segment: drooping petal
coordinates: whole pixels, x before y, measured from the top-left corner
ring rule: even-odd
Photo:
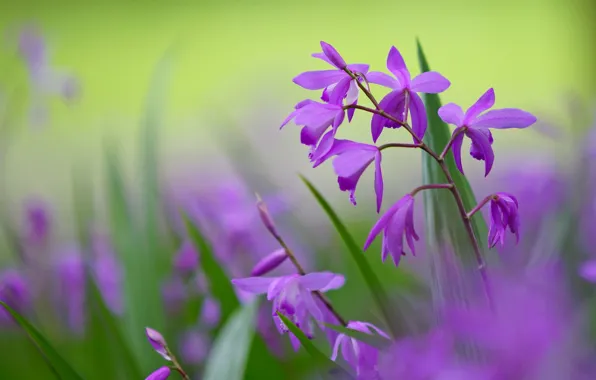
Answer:
[[[401,208],[404,203],[408,201],[409,195],[406,195],[397,202],[386,211],[372,228],[368,236],[363,249],[367,250],[370,245],[381,231],[387,227],[395,213]]]
[[[489,109],[493,106],[495,101],[495,96],[494,91],[491,87],[466,111],[463,123],[467,125],[471,124],[478,115],[483,112]]]
[[[342,344],[345,339],[350,339],[343,334],[339,334],[341,335],[338,335],[335,341],[331,358],[332,361],[336,361],[339,351],[340,348]]]
[[[299,109],[294,119],[295,124],[300,125],[318,125],[327,123],[331,124],[338,112],[342,112],[341,106],[314,102]]]
[[[463,124],[464,114],[460,106],[454,103],[449,103],[439,108],[438,113],[439,116],[445,123],[454,125],[460,128]]]
[[[412,121],[412,129],[415,134],[422,140],[424,137],[428,124],[426,112],[423,102],[419,95],[414,92],[409,92],[410,100],[410,109]],[[414,139],[414,143],[418,143],[416,139]]]
[[[315,103],[317,103],[310,99],[306,99],[296,104],[294,107],[295,108],[284,120],[281,125],[280,128],[281,129],[286,125],[295,117],[298,112],[299,109],[309,104]]]
[[[313,127],[309,125],[305,126],[301,129],[300,136],[300,140],[302,144],[309,146],[316,146],[319,141],[321,140],[321,136],[326,132],[329,127],[329,124],[321,124]]]
[[[399,120],[403,120],[405,101],[405,92],[400,90],[394,90],[385,96],[379,103],[380,108]],[[400,125],[378,114],[374,114],[371,120],[371,131],[373,142],[376,142],[383,130],[385,126],[396,128],[400,126]]]
[[[321,40],[320,42],[321,47],[325,55],[333,65],[339,69],[345,68],[347,64],[335,48],[331,45]]]
[[[344,277],[331,272],[312,272],[314,273],[309,273],[303,276],[300,276],[299,281],[300,285],[309,290],[312,291],[320,290],[325,288],[329,285],[336,282],[338,277]]]
[[[334,159],[333,164],[334,170],[337,175],[341,177],[349,177],[358,172],[364,169],[373,161],[375,156],[378,151],[376,147],[364,144],[359,144],[350,150],[339,153],[337,157]]]
[[[494,161],[494,153],[491,146],[488,135],[479,130],[473,129],[475,128],[471,128],[466,131],[466,133],[472,141],[472,143],[476,145],[477,149],[482,152],[482,155],[485,162],[485,177],[489,174],[492,168]]]
[[[414,240],[420,240],[415,230],[413,214],[414,212],[414,202],[412,201],[409,205],[407,209],[405,230],[406,240],[409,247],[413,255],[415,255],[415,247]]]
[[[408,87],[410,84],[410,74],[406,66],[402,56],[398,49],[392,46],[389,52],[387,60],[387,67],[390,72],[395,76],[400,83],[402,87]]]
[[[382,160],[382,155],[379,150],[375,155],[375,175],[374,184],[376,199],[377,209],[377,213],[379,213],[382,205],[383,193],[383,182],[381,162]]]
[[[373,324],[368,322],[356,322],[364,329],[358,330],[360,331],[369,333],[364,328],[369,329],[367,330],[373,331],[385,338],[387,339],[391,339],[389,335],[381,329]],[[351,327],[356,329],[354,326]]]
[[[310,71],[304,72],[293,78],[293,82],[298,85],[306,89],[311,90],[318,90],[323,89],[331,85],[336,83],[346,76],[344,72],[337,70],[319,70],[317,71]]]
[[[387,247],[393,259],[395,265],[398,266],[403,252],[403,241],[406,223],[407,209],[406,205],[403,205],[394,215],[387,227],[385,231],[385,237],[387,241]]]
[[[292,275],[288,276],[283,276],[275,278],[270,284],[267,290],[267,300],[271,300],[275,298],[279,295],[289,282],[293,280],[297,275]]]
[[[451,83],[444,77],[440,73],[432,71],[422,73],[413,79],[410,85],[410,89],[414,92],[433,93],[440,93],[448,89]]]
[[[484,160],[484,153],[481,147],[476,143],[472,141],[472,143],[470,147],[470,155],[474,158],[478,160]],[[489,129],[476,129],[476,131],[478,131],[483,134],[488,138],[488,142],[492,145],[494,141],[492,134]]]
[[[241,290],[255,294],[260,294],[267,293],[269,286],[276,280],[280,278],[276,277],[269,277],[271,278],[263,277],[247,277],[249,278],[233,279],[231,280],[232,284]]]
[[[399,81],[393,77],[383,72],[378,72],[374,71],[367,74],[366,75],[367,82],[376,84],[393,89],[393,90],[402,89],[403,87]]]
[[[316,304],[312,296],[312,292],[303,288],[300,291],[300,297],[303,305],[317,322],[323,321],[323,314],[320,308]]]
[[[491,110],[476,118],[476,120],[470,125],[476,127],[502,129],[515,128],[525,128],[530,126],[537,121],[536,117],[530,113],[520,109],[510,108],[503,109]]]
[[[464,174],[461,158],[461,151],[464,134],[461,130],[461,128],[456,128],[452,134],[453,142],[451,148],[456,166],[461,173]],[[457,136],[453,137],[457,132]]]

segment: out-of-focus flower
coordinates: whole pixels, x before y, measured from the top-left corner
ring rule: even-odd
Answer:
[[[97,285],[108,307],[113,313],[120,314],[123,312],[123,294],[122,281],[123,277],[122,268],[110,243],[107,237],[99,234],[94,234],[92,244],[94,257],[92,267]]]
[[[349,191],[351,204],[356,205],[355,193],[357,184],[360,178],[369,165],[374,161],[375,167],[375,177],[374,184],[377,202],[377,212],[379,212],[381,207],[383,194],[383,182],[381,166],[382,155],[379,149],[374,145],[359,143],[347,140],[337,140],[336,138],[327,153],[320,157],[313,157],[314,161],[314,167],[316,167],[335,155],[336,157],[333,162],[333,166],[335,171],[338,176],[338,183],[341,191]]]
[[[232,283],[239,289],[255,294],[267,294],[267,299],[273,301],[273,318],[280,333],[285,333],[289,332],[288,328],[283,324],[277,315],[278,311],[287,317],[309,337],[313,336],[314,331],[310,319],[311,315],[317,321],[322,321],[323,313],[316,303],[312,295],[313,290],[323,292],[342,287],[345,281],[344,276],[328,272],[314,272],[303,276],[296,274],[279,277],[254,277],[238,279],[233,279]],[[290,338],[293,347],[297,350],[301,342],[291,333]]]
[[[592,259],[587,261],[582,264],[579,270],[579,273],[581,277],[588,281],[592,282],[596,282],[596,260]]]
[[[461,147],[464,135],[470,138],[472,142],[469,154],[476,159],[485,161],[485,177],[490,173],[494,160],[494,153],[492,149],[493,138],[490,129],[527,128],[536,122],[536,117],[525,111],[513,108],[498,109],[485,112],[494,106],[495,98],[494,89],[489,88],[464,114],[461,107],[453,103],[446,104],[439,109],[438,113],[443,121],[456,126],[452,136],[453,142],[451,147],[458,170],[463,173],[463,169],[461,161]]]
[[[49,234],[50,236],[51,222],[51,216],[47,206],[43,201],[36,199],[32,199],[27,202],[25,208],[25,213],[24,238],[25,242],[34,246],[44,245],[47,241]]]
[[[288,257],[286,250],[283,248],[276,250],[270,254],[262,258],[254,267],[251,273],[251,276],[256,277],[266,274],[275,269],[285,261]]]
[[[166,308],[166,311],[171,314],[176,314],[180,312],[184,304],[188,297],[187,289],[182,279],[176,276],[174,276],[164,282],[161,288],[163,300]]]
[[[507,227],[516,237],[517,241],[519,241],[519,225],[518,204],[517,200],[513,195],[503,192],[499,192],[492,197],[490,203],[490,215],[491,213],[488,241],[489,247],[494,247],[497,243],[504,244],[505,234]]]
[[[169,356],[167,343],[162,335],[157,331],[151,328],[146,327],[145,331],[147,339],[155,351],[159,354],[166,360],[171,361],[171,357]]]
[[[343,334],[339,334],[335,342],[332,355],[331,360],[335,361],[341,349],[341,354],[346,361],[356,372],[357,378],[363,380],[374,379],[377,373],[378,349],[374,347]],[[371,323],[355,321],[350,321],[346,327],[358,331],[372,335],[372,331],[388,339],[391,339],[386,333]]]
[[[199,256],[197,252],[193,243],[189,240],[184,240],[184,241],[174,257],[174,268],[180,275],[186,276],[192,274],[197,268],[199,264]]]
[[[209,347],[210,343],[207,337],[202,333],[195,330],[185,332],[181,339],[180,346],[180,354],[183,361],[189,364],[199,364],[205,359],[209,351]]]
[[[151,373],[145,380],[167,380],[171,372],[170,368],[166,366],[164,366],[160,368]]]
[[[200,322],[208,327],[215,327],[219,323],[221,314],[220,305],[218,301],[212,297],[206,297],[203,302],[201,310],[200,318]]]
[[[364,246],[365,251],[378,235],[383,231],[382,256],[383,262],[390,253],[396,266],[398,266],[401,258],[405,253],[403,249],[403,242],[404,236],[413,255],[415,255],[415,248],[414,241],[419,239],[414,228],[413,211],[414,213],[414,198],[411,194],[407,194],[389,209],[377,222],[371,230]]]
[[[68,327],[76,333],[82,333],[85,325],[85,301],[86,289],[85,264],[81,255],[78,249],[73,247],[67,247],[61,253],[62,257],[58,258],[56,265],[56,270],[57,294],[55,295],[59,312],[65,314]]]
[[[27,280],[20,272],[15,269],[5,269],[0,275],[0,300],[2,301],[19,313],[26,313],[31,306],[31,294]],[[0,323],[12,320],[10,316],[4,308],[0,307]]]
[[[436,72],[425,72],[412,79],[403,59],[397,48],[391,47],[387,59],[387,68],[395,77],[382,72],[370,72],[365,76],[370,83],[380,84],[393,90],[379,102],[380,108],[400,121],[406,121],[408,110],[411,114],[413,131],[421,140],[424,136],[427,126],[426,110],[418,92],[427,93],[439,93],[444,91],[450,86],[450,82],[440,74]],[[375,143],[385,127],[398,128],[402,126],[380,115],[374,114],[370,125],[373,140]]]

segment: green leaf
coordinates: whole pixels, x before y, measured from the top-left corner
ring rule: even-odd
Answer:
[[[388,300],[386,293],[381,283],[364,256],[363,252],[350,233],[331,206],[309,180],[300,175],[300,177],[328,216],[337,231],[347,247],[365,281],[383,316],[393,336],[397,336],[399,333],[396,326],[393,322],[396,314]]]
[[[196,249],[199,253],[201,268],[207,279],[211,294],[219,301],[221,309],[221,323],[224,324],[231,315],[239,306],[239,302],[231,282],[224,270],[214,255],[210,245],[196,226],[185,213],[181,213],[189,237]]]
[[[283,314],[278,311],[277,315],[288,329],[300,342],[303,348],[307,351],[314,361],[316,366],[321,369],[325,378],[331,378],[337,376],[342,379],[353,379],[353,376],[335,362],[331,361],[329,357],[320,351],[304,333],[300,328],[299,328]]]
[[[243,379],[247,361],[253,338],[255,334],[256,316],[258,308],[258,300],[256,299],[250,303],[236,310],[230,317],[227,322],[220,331],[213,345],[206,362],[206,366],[203,378],[205,380],[217,380],[221,379],[238,380]]]
[[[391,344],[391,340],[388,339],[380,335],[374,330],[369,328],[370,334],[360,331],[345,327],[340,325],[336,325],[325,323],[323,323],[326,327],[357,340],[365,343],[369,345],[380,349],[387,348]]]
[[[43,335],[39,332],[23,317],[4,302],[0,300],[0,305],[9,313],[20,327],[24,330],[28,337],[45,359],[46,362],[58,379],[70,380],[83,379],[62,357],[52,346]]]

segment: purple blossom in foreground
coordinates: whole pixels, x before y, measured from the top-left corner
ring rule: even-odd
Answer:
[[[86,291],[85,264],[81,255],[76,248],[68,248],[66,252],[62,252],[63,256],[56,261],[57,291],[56,297],[58,310],[62,313],[65,313],[65,317],[68,327],[76,333],[82,333],[85,325],[85,301]]]
[[[330,102],[331,94],[336,87],[342,88],[341,92],[337,94],[340,100],[345,98],[346,104],[357,104],[358,100],[359,90],[358,83],[343,69],[347,69],[359,75],[365,75],[368,71],[370,65],[364,64],[347,64],[334,47],[322,41],[321,42],[323,53],[316,53],[311,56],[318,58],[328,63],[336,68],[335,70],[330,70],[310,71],[302,73],[293,79],[293,82],[306,89],[313,90],[318,90],[323,89],[322,100],[326,102]],[[351,121],[355,110],[351,108],[348,112],[348,119]]]
[[[419,239],[414,228],[414,222],[413,218],[414,208],[414,198],[411,194],[407,194],[389,209],[386,212],[377,222],[371,230],[364,246],[365,251],[378,235],[383,231],[382,254],[383,263],[390,253],[395,265],[398,266],[401,258],[405,253],[403,249],[403,242],[404,236],[413,255],[415,255],[415,248],[414,241]]]
[[[525,111],[513,108],[498,109],[485,112],[494,106],[495,98],[494,89],[489,88],[464,114],[461,107],[453,103],[446,104],[439,109],[438,113],[442,120],[457,127],[453,132],[453,138],[452,149],[457,167],[463,174],[461,158],[461,147],[464,135],[470,138],[471,142],[470,155],[476,159],[485,161],[485,177],[490,173],[494,160],[494,153],[492,149],[493,138],[490,129],[527,128],[536,122],[536,117]]]
[[[339,334],[334,344],[331,360],[335,361],[340,351],[342,356],[351,367],[356,371],[357,379],[367,380],[375,378],[377,371],[378,349],[374,347],[343,334]],[[372,324],[366,322],[350,321],[346,327],[355,330],[372,335],[373,332],[388,339],[391,339],[385,332]]]
[[[0,301],[2,301],[19,313],[24,314],[31,306],[32,300],[28,282],[26,278],[18,271],[14,269],[8,269],[0,273]],[[4,308],[0,307],[0,323],[13,320],[8,313]]]
[[[393,90],[379,102],[380,108],[401,121],[406,121],[408,110],[411,114],[413,131],[421,140],[424,136],[428,125],[425,107],[418,93],[440,93],[449,88],[450,82],[440,74],[436,72],[428,72],[422,73],[413,79],[398,49],[391,46],[387,59],[387,69],[392,73],[394,77],[382,72],[370,72],[365,76],[370,83],[380,84]],[[400,125],[380,115],[375,114],[372,118],[371,125],[372,140],[376,142],[384,127],[399,128]]]
[[[488,239],[488,243],[490,248],[494,247],[497,243],[504,244],[505,234],[508,227],[516,237],[516,241],[519,242],[519,229],[518,200],[512,195],[507,193],[499,192],[494,195],[490,202],[490,222]]]
[[[145,380],[167,380],[171,372],[170,368],[166,366],[163,366],[150,374]]]
[[[285,315],[309,337],[313,337],[314,331],[310,319],[311,315],[317,321],[323,320],[323,313],[316,303],[311,292],[316,291],[324,292],[342,287],[345,281],[344,276],[328,272],[316,272],[303,275],[294,274],[278,277],[253,277],[231,280],[238,289],[255,294],[267,294],[267,299],[273,302],[272,316],[280,333],[290,332],[276,314],[279,311]],[[294,335],[290,333],[290,339],[295,351],[299,348],[300,342]]]
[[[334,171],[338,176],[338,183],[341,191],[348,191],[350,195],[350,200],[353,205],[356,205],[355,193],[357,184],[360,178],[369,165],[374,162],[375,166],[375,176],[374,185],[377,202],[377,212],[379,212],[382,204],[383,192],[383,182],[381,166],[382,154],[377,146],[355,142],[347,140],[334,140],[330,149],[323,155],[319,157],[313,157],[315,168],[330,158],[336,156],[333,162]]]
[[[171,357],[169,355],[168,351],[167,344],[163,336],[157,331],[148,327],[146,327],[145,331],[147,339],[155,351],[159,354],[166,360],[171,361]]]
[[[186,276],[192,274],[197,268],[199,264],[199,256],[197,252],[193,243],[189,240],[184,240],[181,246],[176,253],[174,260],[174,268],[180,275]]]

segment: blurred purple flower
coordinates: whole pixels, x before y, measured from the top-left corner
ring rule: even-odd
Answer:
[[[494,247],[497,243],[504,244],[505,238],[505,234],[508,227],[516,237],[516,241],[519,241],[519,225],[518,204],[517,200],[513,195],[503,192],[499,192],[494,195],[490,202],[490,215],[491,213],[488,239],[488,243],[490,248]]]
[[[24,238],[27,243],[36,247],[43,246],[47,241],[50,234],[51,224],[51,216],[46,203],[37,199],[28,200],[25,207],[25,215]]]
[[[174,258],[174,268],[180,275],[187,276],[191,274],[198,268],[199,262],[199,256],[196,250],[194,244],[190,240],[186,239],[178,250]]]
[[[418,93],[440,93],[449,88],[450,82],[440,74],[436,72],[425,72],[412,79],[409,71],[406,66],[402,56],[397,48],[391,47],[387,59],[387,69],[392,73],[394,77],[382,72],[370,72],[365,76],[370,83],[380,84],[393,90],[379,102],[380,108],[401,121],[407,121],[407,111],[411,113],[413,131],[421,140],[424,136],[427,128],[427,119],[425,107]],[[376,142],[384,127],[397,128],[401,126],[380,115],[375,114],[372,118],[371,125],[372,140]]]
[[[123,311],[123,273],[121,265],[117,258],[115,253],[107,237],[102,235],[94,234],[92,242],[92,248],[94,256],[92,267],[97,285],[104,299],[106,304],[111,311],[116,314],[121,314]]]
[[[180,353],[182,360],[186,363],[195,365],[201,363],[206,357],[209,351],[210,343],[207,337],[202,333],[195,330],[185,332],[181,339],[180,346]]]
[[[220,305],[218,301],[212,297],[206,297],[203,302],[201,310],[200,319],[201,323],[208,327],[215,327],[219,323],[221,314]]]
[[[470,138],[472,142],[470,155],[476,159],[485,161],[485,177],[489,174],[492,168],[494,160],[494,153],[492,149],[493,138],[490,129],[527,128],[536,122],[536,117],[525,111],[513,108],[498,109],[485,112],[494,106],[495,100],[494,90],[490,87],[464,114],[461,107],[453,103],[446,104],[439,109],[438,113],[443,121],[456,126],[452,136],[453,142],[451,147],[458,170],[463,173],[463,169],[461,161],[461,147],[464,135]]]
[[[176,276],[174,276],[167,280],[163,283],[161,288],[162,294],[163,299],[166,310],[170,315],[176,315],[182,310],[183,306],[186,301],[188,297],[187,289],[182,279]]]
[[[149,342],[155,351],[159,354],[166,360],[171,361],[168,351],[167,344],[163,336],[157,331],[151,328],[145,327],[145,333],[147,338]]]
[[[145,380],[167,380],[171,372],[170,368],[166,366],[164,366],[160,368],[151,373]]]
[[[335,361],[341,349],[341,354],[348,364],[356,371],[357,379],[367,380],[375,377],[377,373],[378,349],[374,347],[343,334],[339,334],[334,344],[331,360]],[[389,339],[391,338],[382,330],[370,323],[354,321],[350,321],[346,327],[358,331],[369,334],[375,333]]]
[[[285,249],[281,248],[276,250],[270,254],[262,258],[252,269],[251,276],[256,277],[266,274],[275,269],[285,261],[288,257]]]
[[[62,256],[56,261],[57,291],[56,298],[58,310],[61,314],[65,314],[65,318],[68,326],[71,330],[78,334],[82,333],[85,325],[85,297],[86,289],[85,266],[83,259],[78,249],[71,247],[67,247],[61,252]]]
[[[407,194],[389,209],[386,212],[377,222],[371,230],[364,246],[364,250],[367,250],[370,245],[379,234],[384,230],[382,246],[382,259],[384,263],[389,253],[391,255],[395,265],[398,266],[401,258],[405,253],[403,249],[403,242],[404,236],[413,255],[415,255],[415,248],[414,241],[419,239],[414,228],[413,211],[414,213],[414,198],[411,194]]]
[[[282,313],[301,329],[308,337],[312,337],[314,332],[310,320],[311,315],[317,321],[323,320],[323,312],[316,304],[311,292],[316,291],[324,292],[342,287],[345,281],[343,276],[329,272],[314,272],[303,276],[296,274],[279,277],[254,277],[238,279],[233,279],[232,283],[239,289],[255,294],[267,294],[267,299],[273,301],[273,307],[272,316],[280,333],[290,332],[281,321],[277,315],[278,311]],[[294,335],[290,333],[290,339],[295,351],[299,348],[300,342]]]
[[[596,283],[596,260],[592,259],[587,261],[582,264],[579,270],[579,273],[581,277],[590,282]]]
[[[360,178],[369,165],[374,162],[375,166],[375,177],[374,184],[377,202],[377,212],[379,212],[381,207],[383,194],[383,181],[381,167],[382,154],[377,146],[345,140],[334,140],[330,149],[323,155],[319,157],[313,157],[314,163],[313,168],[318,166],[333,156],[338,156],[333,160],[333,165],[335,172],[338,176],[338,183],[341,191],[349,191],[351,204],[356,205],[355,193],[357,184]]]
[[[22,314],[26,313],[31,308],[32,298],[29,285],[27,280],[17,269],[7,269],[0,273],[0,300],[4,302],[16,311]],[[4,308],[0,307],[0,324],[7,322],[12,320],[11,316],[6,312]]]

